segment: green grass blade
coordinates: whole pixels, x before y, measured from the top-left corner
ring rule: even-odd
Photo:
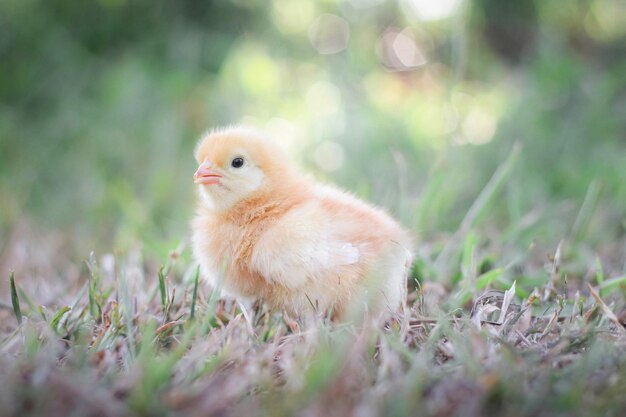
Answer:
[[[91,316],[95,318],[98,316],[97,313],[95,298],[95,288],[94,281],[93,277],[91,277],[89,283],[89,311]]]
[[[516,142],[508,158],[499,166],[467,212],[455,234],[448,241],[435,261],[435,268],[443,279],[449,279],[449,275],[452,259],[458,255],[458,249],[459,242],[463,242],[465,237],[475,223],[478,217],[493,199],[497,192],[508,177],[518,158],[522,146]]]
[[[51,323],[51,327],[56,331],[58,328],[59,323],[64,314],[71,310],[69,306],[64,306],[54,315]]]
[[[201,334],[205,335],[208,334],[213,324],[215,316],[215,307],[220,297],[222,287],[227,270],[229,260],[225,259],[222,264],[221,272],[215,286],[211,289],[211,293],[207,303],[206,314],[202,321],[202,325],[199,327]]]
[[[484,289],[494,281],[501,276],[505,269],[506,268],[497,268],[487,272],[483,274],[477,278],[474,284],[474,290],[468,285],[463,285],[458,293],[454,297],[457,306],[462,306],[471,300],[473,296],[479,291]]]
[[[95,257],[94,252],[90,252],[89,260],[86,262],[90,272],[89,285],[89,312],[92,317],[97,319],[101,314],[101,309],[97,301],[96,296],[96,291],[98,287],[99,280],[97,270],[97,265]]]
[[[194,321],[195,315],[195,311],[197,298],[197,294],[199,277],[199,272],[200,266],[198,265],[196,269],[195,275],[194,278],[194,287],[193,291],[191,308],[190,315],[190,320]]]
[[[603,268],[600,260],[598,256],[596,256],[596,280],[598,285],[602,286],[602,285],[604,281],[604,277]]]
[[[471,231],[469,231],[466,237],[463,250],[462,261],[461,265],[462,269],[463,278],[468,285],[475,277],[476,271],[475,250],[477,243],[477,239],[476,234]]]
[[[35,304],[30,297],[24,290],[23,288],[17,288],[16,286],[17,292],[19,296],[21,301],[27,305],[31,310],[35,310],[37,306]]]
[[[167,310],[166,309],[167,303],[167,295],[165,281],[165,277],[163,272],[165,267],[163,266],[159,269],[158,273],[159,285],[161,300],[163,311]]]
[[[136,345],[133,318],[133,308],[126,275],[123,269],[121,274],[120,274],[118,283],[120,299],[123,310],[127,339],[129,350],[128,352],[130,356],[125,365],[129,366],[131,362],[136,356]]]
[[[586,230],[587,230],[602,194],[602,183],[597,180],[593,180],[588,188],[581,207],[571,231],[571,237],[574,242],[579,241],[584,238]]]
[[[39,314],[44,321],[47,321],[47,315],[46,315],[44,307],[40,305],[39,307],[38,305],[38,310],[37,308]]]
[[[11,298],[13,310],[15,314],[18,324],[22,324],[22,314],[21,310],[18,296],[14,278],[14,272],[11,272],[10,277],[10,284]]]
[[[619,277],[613,278],[602,282],[599,286],[601,295],[605,296],[610,294],[622,286],[626,285],[626,275]]]
[[[496,268],[485,273],[478,277],[476,281],[476,286],[475,284],[477,290],[481,290],[485,288],[494,281],[501,276],[504,271],[504,268]]]

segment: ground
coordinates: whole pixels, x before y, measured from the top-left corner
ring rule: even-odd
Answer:
[[[407,306],[384,324],[362,326],[348,323],[332,323],[322,317],[296,324],[258,303],[251,306],[218,296],[198,278],[195,266],[174,250],[163,268],[157,271],[145,264],[138,252],[89,258],[74,283],[63,289],[68,305],[42,306],[28,291],[38,292],[32,285],[15,276],[12,304],[1,304],[0,375],[4,389],[0,393],[0,407],[6,415],[90,415],[94,416],[143,415],[385,415],[466,416],[495,415],[623,415],[626,405],[622,392],[626,387],[623,287],[626,277],[607,279],[598,260],[594,277],[587,280],[571,279],[564,271],[564,241],[545,262],[542,282],[537,280],[529,293],[519,287],[531,288],[521,275],[506,291],[487,289],[503,279],[504,269],[475,266],[476,236],[469,235],[459,261],[468,278],[449,285],[428,281],[412,281]],[[418,264],[412,272],[415,279],[420,273]]]

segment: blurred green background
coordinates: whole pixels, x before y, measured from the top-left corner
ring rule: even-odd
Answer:
[[[149,256],[163,257],[185,239],[194,207],[192,150],[203,130],[238,122],[263,128],[280,141],[308,171],[389,209],[426,242],[436,242],[454,232],[487,181],[518,142],[522,149],[512,172],[476,225],[500,237],[500,241],[523,249],[537,240],[549,247],[568,237],[623,257],[626,244],[626,3],[622,0],[435,0],[273,0],[194,1],[136,0],[0,0],[0,260],[10,269],[18,242],[52,234],[63,240],[63,251],[82,260],[92,251],[126,250],[139,242]]]

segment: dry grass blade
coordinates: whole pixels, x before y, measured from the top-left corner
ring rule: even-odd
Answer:
[[[561,265],[562,261],[562,250],[564,243],[562,239],[558,245],[552,259],[549,272],[549,280],[548,285],[546,285],[544,289],[544,293],[543,297],[544,301],[550,299],[557,294],[557,286],[559,282],[560,278]]]
[[[552,330],[554,326],[558,321],[559,317],[559,313],[558,311],[554,311],[549,321],[543,330],[540,336],[540,339],[542,339]]]
[[[516,282],[514,281],[510,289],[505,292],[498,320],[497,320],[499,324],[503,324],[505,320],[509,307],[515,295]]]
[[[252,317],[250,313],[248,311],[246,307],[243,302],[238,302],[238,305],[245,320],[247,327],[247,328],[250,333],[250,334],[254,334],[254,329]]]
[[[588,285],[589,291],[595,301],[600,307],[604,315],[611,321],[615,324],[617,329],[621,335],[626,335],[626,330],[621,323],[617,317],[613,312],[604,302],[599,295],[593,288],[589,283]]]
[[[179,325],[183,325],[185,322],[181,320],[177,320],[175,321],[169,322],[163,325],[156,329],[155,334],[159,335],[164,332],[173,327]]]

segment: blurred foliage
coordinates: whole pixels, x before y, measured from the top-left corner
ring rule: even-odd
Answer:
[[[193,145],[203,130],[223,124],[246,123],[266,129],[320,178],[331,180],[391,210],[426,239],[448,231],[454,231],[485,183],[518,141],[523,147],[520,158],[502,193],[486,213],[494,227],[514,232],[519,245],[540,238],[553,245],[577,227],[576,236],[594,241],[624,239],[626,205],[626,4],[621,0],[557,1],[475,0],[335,0],[212,1],[116,0],[85,1],[55,0],[1,0],[0,7],[0,232],[5,237],[22,218],[68,235],[80,248],[125,247],[141,239],[151,252],[161,255],[183,238],[193,209]],[[592,211],[580,214],[585,200]]]

